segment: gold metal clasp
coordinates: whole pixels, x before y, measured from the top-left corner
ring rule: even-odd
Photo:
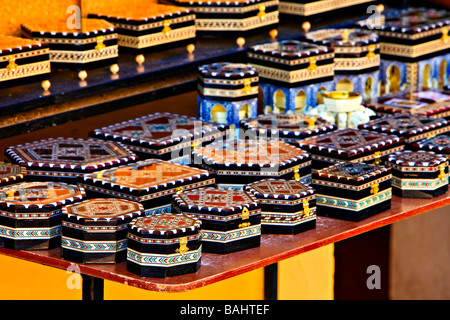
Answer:
[[[305,216],[309,216],[310,212],[310,209],[308,199],[303,199],[302,203],[303,205],[303,212]]]
[[[175,191],[177,194],[182,192],[183,190],[183,186],[180,186],[176,188]]]
[[[375,46],[374,44],[370,44],[368,48],[369,51],[368,52],[366,56],[370,61],[373,61],[373,59],[375,56]]]
[[[246,94],[250,94],[251,92],[251,79],[247,78],[245,79],[244,80],[244,91]]]
[[[438,176],[439,179],[444,180],[446,176],[445,170],[446,166],[445,164],[441,164],[439,167],[440,172]]]
[[[97,36],[96,38],[97,44],[95,48],[98,52],[102,52],[106,47],[104,44],[104,40],[103,36]]]
[[[162,31],[164,35],[168,36],[172,29],[170,27],[170,21],[168,20],[164,20],[163,25],[164,27]]]
[[[300,179],[299,168],[300,167],[296,166],[293,171],[294,173],[294,179],[295,181],[299,181]]]
[[[181,237],[179,240],[180,247],[176,249],[176,252],[182,255],[184,255],[189,249],[187,245],[188,242],[187,237]]]
[[[241,218],[242,220],[246,220],[249,219],[249,211],[247,207],[244,207],[241,213]],[[238,225],[239,228],[244,228],[250,226],[251,223],[249,222],[244,222]]]
[[[100,171],[96,173],[96,179],[101,180],[103,175],[104,171]]]
[[[442,36],[441,38],[442,42],[447,43],[448,41],[449,35],[449,31],[448,27],[444,27],[440,30],[442,30]]]
[[[374,165],[380,165],[381,163],[381,153],[380,151],[376,151],[374,154]]]
[[[260,20],[264,20],[266,15],[265,9],[266,9],[265,5],[260,5],[259,7],[259,11],[257,15],[260,19]]]
[[[309,66],[307,68],[308,71],[310,71],[310,73],[314,73],[316,71],[317,67],[316,62],[316,58],[314,57],[310,57],[309,60]]]
[[[372,185],[371,184],[371,188],[370,193],[374,195],[378,193],[379,191],[379,185],[380,184],[376,183]]]
[[[317,116],[312,116],[314,117],[311,117],[306,120],[308,124],[308,129],[312,130],[313,128],[314,130],[316,119],[317,121]]]
[[[191,151],[193,151],[198,148],[201,144],[201,142],[199,141],[194,141],[191,145]]]
[[[15,61],[16,61],[16,57],[13,55],[9,56],[8,58],[9,64],[8,62],[7,68],[9,71],[14,72],[18,66]]]
[[[349,34],[350,36],[350,31],[346,29],[346,30],[343,31],[341,35],[344,42],[348,42]]]

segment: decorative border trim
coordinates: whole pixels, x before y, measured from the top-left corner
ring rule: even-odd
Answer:
[[[449,185],[449,176],[447,173],[444,179],[439,178],[433,179],[400,179],[396,177],[393,177],[392,182],[392,186],[402,190],[425,190],[430,191],[435,190],[445,185]]]
[[[126,239],[115,241],[98,241],[100,240],[92,241],[83,241],[76,239],[66,237],[62,235],[61,242],[61,248],[73,250],[85,253],[114,253],[128,249],[127,248],[127,243]]]
[[[178,253],[172,254],[163,254],[143,253],[127,248],[127,260],[145,267],[171,267],[191,263],[199,261],[201,257],[202,245],[196,250],[188,251],[182,255]]]
[[[189,26],[191,27],[186,27],[172,30],[167,34],[160,32],[152,34],[140,36],[131,36],[119,34],[118,41],[118,47],[125,47],[139,49],[147,48],[168,43],[170,43],[187,39],[194,39],[196,35],[196,31],[195,26]]]
[[[261,27],[270,25],[275,24],[279,22],[279,15],[278,11],[274,11],[266,14],[264,20],[263,20],[256,16],[243,19],[206,19],[196,18],[196,30],[199,31],[246,31]]]
[[[336,197],[331,197],[326,195],[318,194],[317,199],[316,205],[319,206],[332,207],[357,212],[382,202],[386,200],[391,199],[392,193],[392,188],[389,188],[374,195],[369,196],[360,200],[350,200],[342,198]]]
[[[313,178],[312,183],[315,184],[322,185],[328,187],[332,187],[342,189],[346,189],[356,191],[360,191],[364,189],[369,188],[373,185],[376,184],[392,179],[392,174],[389,174],[385,176],[377,179],[368,183],[360,185],[361,186],[354,186],[346,184],[333,182],[331,181],[326,181],[314,179]]]
[[[332,10],[343,8],[373,1],[374,0],[320,0],[309,3],[303,4],[294,3],[290,2],[280,1],[279,5],[279,9],[280,13],[291,14],[301,16],[308,16]]]
[[[206,230],[202,229],[202,242],[212,242],[225,244],[227,243],[252,237],[256,237],[261,235],[261,224],[259,224],[243,228],[224,232],[218,231]]]
[[[0,225],[0,237],[3,237],[16,240],[42,240],[49,239],[57,237],[61,235],[61,225],[45,228],[12,228]]]

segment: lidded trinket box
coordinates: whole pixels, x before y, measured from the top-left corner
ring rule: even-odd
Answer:
[[[64,205],[75,203],[84,199],[86,195],[83,188],[75,185],[58,182],[23,182],[0,188],[0,243],[7,248],[21,250],[43,250],[55,248],[61,246],[61,212]]]
[[[23,182],[27,174],[27,172],[26,168],[22,166],[9,163],[6,163],[0,162],[0,187],[1,187],[12,184]]]
[[[393,134],[404,138],[407,144],[426,138],[433,135],[444,133],[450,131],[450,122],[442,118],[440,120],[433,117],[420,116],[407,114],[395,114],[375,119],[363,124],[359,125],[358,128],[383,133]]]
[[[79,29],[69,27],[66,19],[52,19],[43,21],[32,21],[22,24],[22,36],[42,42],[47,43],[50,49],[51,69],[78,70],[86,70],[108,66],[116,64],[118,57],[117,34],[113,25],[106,21],[99,19],[81,19],[81,25]]]
[[[260,246],[261,230],[261,209],[254,196],[244,191],[232,190],[223,190],[215,188],[201,188],[195,190],[179,193],[173,196],[173,210],[201,220],[202,224],[202,236],[201,241],[204,252],[223,254],[239,251]]]
[[[194,42],[196,37],[195,14],[191,9],[175,6],[151,3],[151,5],[144,3],[139,4],[135,3],[133,5],[125,6],[110,6],[89,12],[88,18],[92,18],[103,19],[111,23],[115,26],[118,36],[118,41],[119,51],[122,53],[141,54],[147,52],[172,48],[190,44]]]
[[[191,150],[205,144],[220,138],[226,135],[227,125],[211,122],[202,121],[195,118],[171,113],[155,113],[149,115],[115,124],[95,130],[89,133],[91,137],[104,140],[111,140],[119,142],[126,146],[142,160],[150,158],[156,158],[180,164],[189,164]]]
[[[140,217],[133,219],[129,225],[128,231],[127,248],[127,270],[140,276],[145,277],[157,277],[159,278],[177,276],[196,272],[201,266],[202,245],[201,240],[201,229],[202,225],[201,221],[192,217],[182,214],[165,213],[144,217]]]
[[[331,91],[334,87],[334,51],[328,47],[295,40],[285,40],[260,44],[249,47],[247,53],[247,61],[258,71],[261,86],[264,96],[264,113],[304,113],[304,111],[321,103],[321,91]]]
[[[450,156],[450,132],[446,132],[448,133],[443,133],[438,135],[432,136],[428,138],[414,142],[414,143],[410,144],[410,148],[415,151],[422,150],[436,152],[434,153]]]
[[[64,206],[62,210],[61,253],[63,259],[81,263],[118,263],[126,260],[126,256],[128,225],[133,219],[144,214],[144,209],[141,204],[123,199],[113,198],[96,198],[82,201],[78,203]]]
[[[229,2],[218,0],[203,1],[201,0],[160,0],[160,2],[180,6],[192,10],[196,16],[196,31],[199,36],[244,36],[261,33],[266,30],[270,30],[277,27],[279,22],[278,11],[278,0],[237,0]]]
[[[307,230],[314,229],[316,225],[316,198],[315,191],[311,186],[307,186],[295,180],[273,179],[265,179],[245,185],[244,190],[256,197],[261,209],[261,234],[296,234]]]
[[[205,121],[209,121],[237,126],[242,119],[253,117],[257,115],[258,86],[259,78],[255,68],[248,64],[223,62],[219,62],[200,66],[198,70],[198,119]]]
[[[0,84],[2,88],[11,87],[46,80],[50,78],[51,67],[49,54],[50,50],[48,44],[33,40],[10,36],[0,35]]]
[[[312,177],[312,186],[316,191],[316,215],[352,221],[359,221],[386,210],[390,209],[392,193],[391,185],[392,175],[390,168],[363,163],[351,162],[342,162],[317,171],[313,172]]]
[[[350,128],[338,130],[301,140],[296,144],[311,154],[312,164],[312,171],[324,168],[343,161],[364,162],[378,165],[382,164],[388,154],[398,151],[403,150],[405,146],[404,138],[394,135],[390,135],[362,129]]]
[[[148,215],[170,211],[170,207],[172,195],[178,192],[206,186],[215,186],[215,175],[205,170],[183,165],[175,164],[156,159],[149,159],[131,164],[103,170],[95,172],[91,174],[85,174],[79,184],[84,187],[89,197],[116,197],[140,203],[144,206],[145,214]]]
[[[203,168],[216,174],[216,183],[219,188],[228,189],[242,189],[245,184],[265,178],[270,178],[293,179],[306,183],[310,182],[311,166],[311,159],[309,153],[294,146],[278,140],[250,139],[239,139],[233,140],[228,140],[214,142],[204,147],[193,150],[193,165]]]
[[[81,177],[85,174],[93,172],[104,168],[108,168],[137,161],[137,156],[126,147],[118,142],[89,139],[57,138],[51,138],[6,148],[5,152],[6,158],[12,163],[26,167],[27,171],[27,178],[34,180],[58,180],[69,182]]]
[[[402,152],[397,152],[389,156],[385,163],[386,166],[392,168],[392,191],[394,195],[407,198],[433,198],[447,192],[449,183],[448,170],[448,160],[446,156],[429,151],[420,150],[418,151],[405,150]]]

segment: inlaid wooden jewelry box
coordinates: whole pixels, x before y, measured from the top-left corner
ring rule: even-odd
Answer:
[[[250,139],[228,140],[214,142],[204,147],[193,150],[193,165],[203,168],[216,174],[216,183],[219,188],[223,188],[242,189],[245,184],[265,178],[270,178],[293,179],[307,183],[310,179],[311,169],[311,159],[309,153],[289,144],[276,140]]]
[[[0,35],[0,84],[2,88],[6,88],[45,80],[49,79],[51,70],[49,53],[50,51],[48,44],[33,40],[10,36]]]
[[[201,221],[192,217],[182,214],[163,213],[146,217],[140,217],[133,219],[129,225],[128,231],[127,248],[127,270],[140,276],[145,277],[170,277],[197,272],[201,266],[202,247],[201,238],[201,229],[202,225]]]
[[[97,198],[85,200],[75,204],[67,205],[62,208],[61,251],[61,258],[80,263],[118,263],[126,260],[126,256],[128,225],[132,219],[144,215],[144,209],[141,204],[123,199],[115,198]]]
[[[301,114],[277,114],[271,113],[269,114],[261,114],[256,117],[242,120],[240,122],[240,127],[243,131],[243,137],[270,139],[279,139],[285,142],[292,142],[304,139],[313,136],[336,130],[336,126],[320,117]]]
[[[153,4],[141,3],[123,7],[111,6],[94,11],[88,13],[88,18],[104,19],[114,25],[118,34],[118,44],[120,53],[124,53],[139,54],[172,48],[190,44],[194,42],[196,37],[195,14],[192,10],[176,6],[160,4]]]
[[[156,158],[182,164],[186,164],[190,163],[190,158],[191,150],[202,145],[223,137],[226,133],[227,125],[211,122],[202,121],[195,118],[171,113],[154,113],[142,117],[115,124],[95,130],[89,133],[91,137],[104,140],[110,140],[119,142],[125,145],[142,160],[150,158]]]
[[[392,169],[392,190],[394,195],[407,198],[433,198],[447,192],[449,183],[448,168],[448,160],[446,156],[429,151],[420,150],[418,151],[405,150],[390,155],[384,164]]]
[[[316,198],[315,191],[311,186],[307,186],[295,180],[273,179],[265,179],[245,185],[244,190],[255,196],[261,207],[261,234],[295,234],[316,228]]]
[[[108,66],[116,64],[118,59],[117,33],[113,25],[106,21],[99,19],[81,19],[81,24],[80,29],[69,27],[66,19],[53,19],[42,21],[32,21],[22,24],[22,37],[29,38],[41,42],[47,43],[50,49],[51,69],[78,70],[86,70]]]
[[[430,151],[448,156],[450,156],[450,133],[449,132],[437,135],[436,135],[410,144],[410,149],[417,151],[419,150]]]
[[[23,182],[27,174],[26,168],[22,166],[9,163],[6,163],[0,162],[0,187],[1,187],[12,184]]]
[[[348,128],[326,133],[299,141],[297,145],[310,153],[312,161],[312,171],[324,168],[337,163],[345,161],[363,162],[381,165],[388,154],[398,151],[403,150],[405,146],[405,138],[394,135],[390,135],[362,129]]]
[[[430,136],[448,132],[450,131],[450,122],[442,118],[440,120],[433,117],[420,116],[407,114],[395,114],[375,119],[363,124],[359,125],[358,128],[377,132],[391,134],[403,137],[405,139],[405,143],[408,144],[424,139]]]
[[[44,250],[59,247],[61,244],[61,212],[64,205],[72,204],[85,199],[86,195],[84,189],[76,185],[57,182],[22,182],[0,188],[0,244],[7,248],[21,250]]]
[[[271,112],[278,113],[302,113],[309,108],[317,105],[317,97],[320,91],[331,91],[334,87],[334,54],[333,49],[323,46],[295,40],[285,40],[285,41],[262,43],[249,47],[247,51],[247,60],[257,71],[260,79],[260,83],[264,96],[264,100],[265,113]]]
[[[183,165],[175,164],[156,159],[149,159],[132,164],[120,166],[116,168],[107,169],[84,175],[79,184],[84,187],[89,197],[116,197],[140,203],[144,206],[146,215],[165,212],[169,212],[170,208],[172,195],[183,190],[188,190],[201,187],[210,186],[215,186],[215,175],[209,171]]]
[[[245,191],[233,190],[225,190],[214,188],[201,188],[199,189],[179,193],[174,195],[172,205],[174,211],[183,213],[201,220],[202,224],[202,236],[201,241],[204,252],[223,254],[239,251],[260,246],[261,230],[261,209],[255,197]]]
[[[391,189],[392,174],[390,168],[363,163],[351,162],[342,162],[314,172],[312,173],[312,186],[316,191],[316,215],[330,217],[344,220],[359,221],[391,208],[392,187]]]
[[[196,16],[196,31],[199,36],[245,36],[260,33],[266,30],[277,28],[279,22],[278,11],[279,0],[238,0],[230,2],[215,0],[208,1],[196,0],[161,0],[158,2],[180,6],[192,10]]]
[[[405,113],[413,115],[428,116],[438,118],[445,118],[446,120],[450,120],[450,91],[446,90],[426,89],[421,89],[423,90],[403,91],[394,94],[384,95],[366,103],[364,103],[365,107],[372,109],[378,116],[385,116],[397,113]]]
[[[31,180],[58,180],[68,182],[73,182],[87,173],[91,173],[95,171],[134,162],[138,160],[137,156],[125,146],[118,142],[97,140],[98,139],[86,139],[60,138],[47,139],[10,147],[6,149],[5,154],[7,160],[14,164],[24,166],[27,170],[27,178]]]

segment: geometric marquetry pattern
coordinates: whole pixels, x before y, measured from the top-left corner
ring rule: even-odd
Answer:
[[[29,240],[48,239],[62,235],[61,234],[61,226],[56,226],[48,228],[11,228],[4,226],[0,226],[0,236],[13,239],[20,240]]]
[[[127,248],[127,244],[126,239],[117,241],[82,241],[66,237],[62,237],[61,247],[73,250],[80,251],[88,253],[99,253],[116,252],[124,250]]]
[[[256,237],[261,235],[261,225],[259,224],[257,225],[251,226],[226,232],[207,230],[202,230],[202,241],[215,242],[222,243],[226,243],[239,240],[244,239],[251,237]]]
[[[196,250],[188,251],[183,254],[176,253],[174,254],[165,254],[145,253],[141,253],[136,251],[129,248],[127,250],[127,260],[131,261],[140,265],[147,266],[170,267],[199,261],[201,257],[201,251],[202,247],[201,246]]]
[[[357,201],[334,197],[327,196],[323,195],[317,195],[317,205],[339,208],[348,210],[357,211],[363,210],[369,207],[377,204],[386,200],[391,199],[391,187],[375,194],[362,199]]]

